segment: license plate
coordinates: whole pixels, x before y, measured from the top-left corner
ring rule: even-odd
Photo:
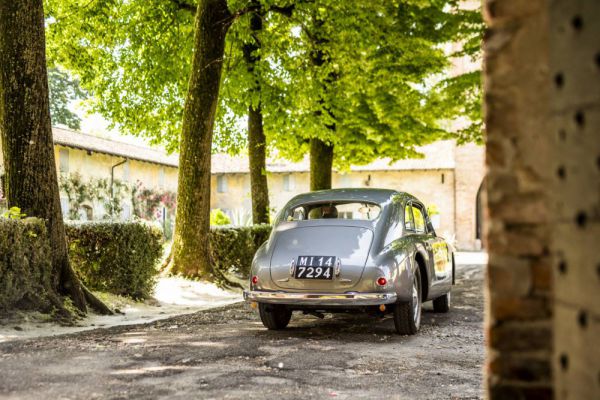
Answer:
[[[296,266],[294,277],[297,279],[316,279],[329,280],[333,279],[334,272],[334,268],[336,261],[336,257],[332,256],[299,256]]]

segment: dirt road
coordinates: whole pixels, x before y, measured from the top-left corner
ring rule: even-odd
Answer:
[[[449,314],[434,314],[427,302],[419,335],[408,337],[395,335],[392,319],[340,315],[320,320],[311,316],[294,315],[289,328],[278,333],[264,330],[256,314],[244,305],[240,304],[142,325],[104,329],[69,335],[11,342],[0,344],[0,398],[13,399],[185,399],[189,398],[240,399],[299,399],[316,398],[361,399],[470,399],[482,397],[483,325],[482,266],[457,266],[457,284],[453,291],[453,308]]]

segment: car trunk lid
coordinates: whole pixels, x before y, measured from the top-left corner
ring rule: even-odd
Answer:
[[[360,280],[368,258],[370,249],[373,239],[373,231],[369,228],[363,226],[333,225],[299,226],[295,223],[294,226],[277,231],[271,259],[271,277],[274,283],[281,288],[302,290],[343,292],[348,290]],[[313,279],[298,279],[291,275],[291,264],[293,259],[297,263],[300,256],[334,257],[340,262],[339,275],[335,275],[335,266],[333,270],[333,279],[329,280]]]

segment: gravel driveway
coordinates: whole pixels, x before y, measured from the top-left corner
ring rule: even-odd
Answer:
[[[256,314],[245,305],[240,304],[142,325],[111,328],[55,337],[0,343],[0,399],[153,399],[157,398],[274,399],[284,398],[395,399],[470,399],[482,397],[483,333],[483,265],[458,265],[457,284],[453,290],[453,308],[449,314],[433,314],[430,303],[426,303],[420,334],[411,337],[395,335],[392,320],[360,316],[339,315],[322,319],[294,314],[289,328],[279,333],[264,330]]]

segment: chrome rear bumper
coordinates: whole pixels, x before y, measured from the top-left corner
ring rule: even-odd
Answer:
[[[335,294],[282,292],[252,291],[244,290],[244,300],[266,303],[277,304],[304,305],[329,306],[362,306],[377,305],[395,303],[397,298],[396,293],[359,293],[355,292]]]

